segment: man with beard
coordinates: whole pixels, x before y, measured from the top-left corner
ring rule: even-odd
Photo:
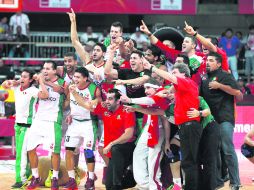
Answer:
[[[59,170],[60,156],[62,133],[61,126],[62,122],[63,112],[64,94],[62,93],[55,92],[51,86],[47,85],[46,86],[48,93],[48,97],[45,99],[39,98],[39,104],[38,109],[33,120],[31,127],[27,135],[29,140],[27,144],[27,149],[28,153],[33,176],[30,184],[27,189],[34,189],[40,185],[41,179],[38,172],[38,157],[36,151],[37,146],[40,144],[44,144],[52,153],[52,161],[53,173],[51,185],[51,190],[58,190],[58,176]],[[66,87],[63,80],[57,76],[57,66],[55,62],[51,61],[46,61],[43,66],[43,73],[45,80],[60,86]],[[40,85],[40,88],[44,87]]]
[[[106,190],[117,190],[122,189],[123,175],[125,170],[129,165],[132,161],[132,156],[135,145],[134,144],[134,136],[135,118],[135,114],[125,111],[123,105],[120,104],[120,99],[121,95],[117,89],[113,89],[109,90],[107,94],[107,98],[104,104],[98,104],[97,101],[93,101],[85,102],[75,89],[71,85],[70,91],[78,104],[79,105],[91,111],[96,114],[101,116],[104,123],[104,146],[103,153],[107,155],[110,159],[107,171],[106,186]]]
[[[241,100],[243,96],[234,78],[228,73],[221,70],[222,57],[218,53],[210,52],[207,58],[207,76],[203,76],[200,91],[200,95],[204,97],[210,108],[212,114],[217,122],[219,123],[220,127],[219,137],[222,150],[225,156],[225,160],[228,167],[230,183],[232,190],[238,190],[240,186],[239,170],[238,166],[238,162],[233,143],[233,138],[232,140],[234,130],[235,118],[234,119],[235,114],[234,97]],[[224,183],[219,184],[218,181],[218,185],[224,185]]]
[[[195,51],[196,45],[196,41],[194,37],[190,36],[186,36],[183,41],[182,46],[182,51],[170,48],[164,44],[156,37],[151,33],[146,25],[142,19],[142,25],[140,26],[140,30],[146,34],[150,39],[151,44],[155,45],[156,46],[166,53],[167,56],[174,62],[178,54],[182,53],[181,52],[186,54],[189,58],[190,62],[189,61],[189,65],[191,72],[192,76],[191,78],[199,85],[201,81],[201,75],[204,74],[205,70],[203,70],[203,67],[199,67],[203,64],[204,55],[201,54],[197,55]]]
[[[109,53],[109,58],[106,63],[104,71],[106,76],[109,76],[115,79],[120,79],[120,83],[118,80],[117,84],[121,84],[121,81],[124,81],[125,87],[126,85],[127,96],[131,98],[135,98],[144,97],[145,95],[145,91],[143,85],[149,78],[150,72],[149,70],[144,69],[143,65],[143,61],[146,61],[143,57],[143,53],[137,50],[132,52],[130,58],[130,63],[131,69],[118,69],[120,70],[113,69],[112,62],[114,56],[115,48],[111,47]],[[136,113],[137,121],[137,135],[139,135],[142,128],[142,122],[143,114],[139,113]],[[131,84],[130,81],[135,81]]]

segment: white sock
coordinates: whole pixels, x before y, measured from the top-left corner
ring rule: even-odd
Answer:
[[[70,178],[74,178],[75,180],[75,174],[74,170],[70,170],[69,172],[68,170],[68,175]]]
[[[93,180],[94,178],[94,172],[88,172],[88,177]]]
[[[173,178],[174,185],[175,184],[176,184],[181,187],[181,178]]]
[[[52,180],[54,177],[58,179],[58,177],[59,171],[53,170]]]
[[[32,168],[32,175],[36,178],[40,177],[39,176],[38,172],[38,168]]]

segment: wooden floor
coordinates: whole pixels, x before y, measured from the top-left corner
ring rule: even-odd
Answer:
[[[254,190],[254,182],[252,182],[252,178],[254,177],[254,164],[250,163],[247,159],[242,156],[238,150],[237,153],[237,154],[239,162],[239,166],[241,182],[243,187],[242,186],[241,190]],[[8,173],[4,173],[0,168],[0,190],[10,190],[11,185],[15,184],[14,183],[14,176],[15,178],[14,172]],[[98,178],[98,180],[96,182],[96,190],[103,190],[105,189],[104,184],[103,186],[101,182],[102,176],[102,166],[99,167],[97,164],[96,170],[95,172]],[[226,185],[225,186],[219,190],[230,190],[228,182],[224,184]],[[84,187],[85,179],[83,179],[80,184],[79,189],[84,189]],[[37,189],[47,189],[49,188],[45,188],[41,187]],[[60,188],[60,190],[62,189],[64,188]]]

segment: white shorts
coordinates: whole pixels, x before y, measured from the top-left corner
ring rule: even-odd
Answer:
[[[61,139],[62,137],[61,124],[51,121],[44,121],[36,119],[34,119],[30,128],[27,133],[27,151],[28,151],[32,150],[38,146],[38,145],[43,144],[43,148],[52,152],[56,153],[60,153],[61,147]]]
[[[75,148],[80,146],[80,141],[81,143],[83,139],[83,148],[85,149],[89,149],[94,150],[95,144],[94,126],[93,125],[92,120],[86,121],[78,121],[74,119],[72,119],[72,122],[68,127],[65,137],[65,147],[73,147]]]

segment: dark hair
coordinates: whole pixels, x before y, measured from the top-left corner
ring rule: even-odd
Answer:
[[[132,40],[133,43],[135,48],[137,48],[137,44],[136,40],[132,39],[128,37],[123,37],[123,40],[126,42],[130,40]]]
[[[87,77],[88,78],[89,77],[89,73],[87,69],[84,67],[80,67],[76,69],[75,72],[80,73],[83,77]]]
[[[179,57],[183,58],[184,65],[185,64],[189,66],[189,61],[190,63],[189,59],[190,58],[186,55],[182,53],[180,54],[178,54],[177,57]]]
[[[158,56],[158,59],[161,55],[161,50],[157,47],[153,45],[152,45],[147,48],[150,50],[151,50],[153,56]]]
[[[131,52],[131,56],[133,54],[138,54],[141,59],[144,55],[142,51],[138,50],[135,50]]]
[[[114,96],[115,100],[119,100],[121,96],[120,91],[117,89],[111,89],[107,92],[110,93],[114,93],[115,95]]]
[[[117,21],[115,23],[114,21],[111,25],[111,26],[118,27],[119,27],[121,32],[123,31],[123,26],[121,22]]]
[[[183,63],[176,63],[175,65],[174,63],[173,69],[178,69],[180,73],[184,73],[186,77],[190,77],[191,75],[190,76],[190,71],[189,66]]]
[[[197,46],[197,42],[195,37],[193,36],[188,35],[184,36],[190,38],[193,44],[195,44],[195,48]]]
[[[97,46],[99,46],[103,52],[106,52],[107,49],[105,45],[101,43],[97,42],[99,43],[96,43],[94,47]]]
[[[76,62],[77,58],[77,55],[73,52],[68,52],[64,54],[64,57],[73,57],[73,58]]]
[[[233,29],[232,28],[228,28],[224,31],[226,32],[231,31],[229,32],[233,33]]]
[[[28,69],[23,69],[22,72],[25,72],[29,74],[29,78],[32,79],[34,74],[36,73],[32,70]]]
[[[222,56],[219,54],[215,52],[211,52],[207,55],[210,56],[216,57],[215,58],[215,59],[218,63],[222,63]]]
[[[211,39],[211,43],[214,45],[218,46],[218,39],[215,37],[210,36],[206,36],[206,38],[210,38]]]
[[[250,30],[254,29],[254,25],[253,24],[249,26],[249,30]]]
[[[56,62],[55,62],[51,60],[47,60],[49,61],[45,61],[44,64],[46,63],[50,63],[52,66],[53,70],[56,70],[57,69],[57,65]]]

